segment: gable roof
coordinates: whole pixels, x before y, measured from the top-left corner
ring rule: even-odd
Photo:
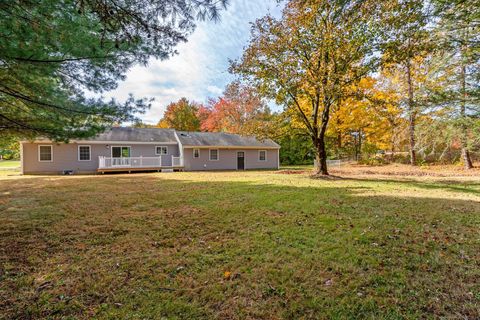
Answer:
[[[175,130],[171,129],[147,128],[138,128],[118,127],[114,127],[92,138],[86,139],[89,141],[109,141],[113,142],[117,141],[130,142],[169,142],[176,143]]]
[[[275,148],[280,148],[279,145],[270,139],[260,140],[253,136],[243,136],[235,134],[223,133],[199,132],[194,132],[176,131],[177,136],[184,147],[201,147],[205,146],[226,147],[242,147]]]

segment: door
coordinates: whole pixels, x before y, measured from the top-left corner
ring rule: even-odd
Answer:
[[[245,153],[243,152],[237,152],[237,170],[245,170]]]
[[[130,159],[131,151],[130,147],[123,147],[115,146],[111,148],[112,158],[112,166],[130,166]]]

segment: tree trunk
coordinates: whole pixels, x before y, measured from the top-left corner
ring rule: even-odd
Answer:
[[[314,139],[314,143],[316,150],[316,164],[315,173],[318,174],[325,175],[329,175],[327,167],[327,156],[325,148],[325,144],[324,135],[321,134],[317,139]]]
[[[467,118],[466,113],[467,90],[466,89],[466,68],[465,61],[462,61],[461,72],[461,81],[462,99],[460,108],[461,128],[461,143],[462,151],[461,151],[465,169],[472,169],[473,165],[468,148],[468,127],[466,123],[465,123]],[[465,48],[462,49],[465,50]]]
[[[413,87],[413,83],[411,71],[411,64],[409,59],[407,62],[407,71],[408,93],[409,129],[410,156],[410,164],[414,166],[417,163],[415,147],[416,147],[415,136],[415,130],[416,114],[414,98]]]
[[[358,149],[358,157],[357,161],[362,159],[362,142],[363,144],[362,137],[362,129],[359,129],[358,134],[359,132]]]

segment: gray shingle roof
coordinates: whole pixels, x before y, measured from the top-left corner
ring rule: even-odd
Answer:
[[[109,141],[113,142],[117,141],[132,142],[167,142],[176,143],[175,131],[183,146],[194,146],[241,147],[278,148],[281,147],[270,139],[260,140],[252,136],[243,136],[234,134],[222,133],[194,132],[190,132],[176,131],[173,129],[149,128],[140,128],[114,127],[100,134],[93,138],[87,139],[90,141]]]
[[[189,132],[177,131],[177,135],[183,146],[209,146],[242,147],[278,148],[281,146],[269,139],[264,140],[260,140],[253,136],[243,136],[234,134],[222,133],[196,132]]]
[[[145,128],[136,128],[118,127],[114,127],[104,132],[88,140],[95,141],[120,141],[143,142],[177,142],[174,131],[173,129]]]

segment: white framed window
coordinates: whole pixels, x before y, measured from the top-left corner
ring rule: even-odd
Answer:
[[[217,149],[209,149],[209,160],[212,161],[218,161],[219,159],[219,150]]]
[[[88,145],[79,145],[78,148],[78,161],[91,161],[91,147]]]
[[[265,150],[259,150],[259,161],[267,161],[267,151]]]
[[[38,156],[39,162],[53,162],[53,147],[50,145],[39,145],[38,150]]]
[[[156,146],[156,155],[167,155],[168,153],[168,147],[166,146]]]
[[[193,158],[199,158],[200,156],[200,149],[193,149]]]

